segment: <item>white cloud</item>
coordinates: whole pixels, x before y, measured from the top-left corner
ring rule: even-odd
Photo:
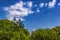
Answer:
[[[30,9],[32,8],[32,2],[28,2],[28,4],[27,4],[22,1],[21,1],[17,3],[13,5],[12,5],[9,7],[4,7],[4,10],[8,12],[10,14],[7,14],[7,18],[11,20],[12,20],[14,16],[18,17],[17,20],[20,16],[21,20],[25,20],[22,18],[28,15],[28,14],[32,14],[34,12]],[[29,8],[22,6],[24,5],[28,5]]]
[[[58,6],[60,6],[60,3],[58,3]]]
[[[38,14],[40,11],[38,7],[36,11]]]
[[[50,7],[48,8],[51,8],[55,6],[56,2],[56,0],[52,0],[52,2],[49,2],[48,6]]]
[[[27,2],[27,5],[30,7],[32,7],[33,2]]]
[[[34,7],[37,7],[36,3],[35,5],[34,3]]]
[[[33,5],[33,2],[30,1],[26,2],[21,1],[17,3],[13,5],[12,5],[9,7],[4,7],[4,10],[8,12],[7,17],[8,19],[12,20],[14,16],[19,17],[16,19],[21,18],[21,20],[25,20],[22,18],[29,15],[29,14],[33,14],[35,12],[31,10],[33,6],[34,7],[38,7],[39,6],[36,4]],[[46,3],[40,3],[39,5],[41,8],[44,7],[48,6],[50,8],[54,7],[56,3],[56,0],[52,0],[52,2]],[[39,10],[41,9],[37,8],[36,12],[39,13],[41,11]],[[60,5],[60,3],[57,4]],[[26,6],[28,7],[25,7]]]
[[[49,6],[48,5],[48,3],[45,3],[45,7]]]
[[[44,6],[44,3],[40,3],[39,6],[42,7]]]
[[[47,7],[47,5],[50,9],[51,8],[55,7],[56,1],[57,0],[52,0],[51,2],[45,3],[41,3],[38,5],[42,8],[43,7]],[[60,5],[59,3],[58,5]]]

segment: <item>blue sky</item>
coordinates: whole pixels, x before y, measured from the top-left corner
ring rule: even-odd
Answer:
[[[60,0],[0,0],[0,19],[6,19],[13,20],[13,17],[16,16],[16,20],[18,20],[20,17],[21,19],[25,25],[25,29],[26,28],[30,31],[41,28],[52,28],[56,26],[59,26],[60,24]]]

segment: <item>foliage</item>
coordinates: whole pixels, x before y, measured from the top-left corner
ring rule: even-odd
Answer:
[[[55,28],[47,29],[49,28],[45,29],[38,29],[34,31],[31,32],[31,35],[28,30],[24,28],[24,26],[20,20],[16,22],[14,22],[15,20],[14,18],[14,21],[6,20],[0,20],[0,40],[60,40],[60,26],[56,26]]]
[[[28,40],[27,36],[28,37],[29,37],[29,33],[30,34],[27,29],[22,28],[25,26],[20,26],[23,24],[19,23],[22,24],[18,26],[18,23],[10,21],[11,20],[0,20],[0,40]]]
[[[35,31],[32,32],[30,39],[33,40],[60,40],[60,26],[56,26],[56,28],[48,29],[39,29]]]

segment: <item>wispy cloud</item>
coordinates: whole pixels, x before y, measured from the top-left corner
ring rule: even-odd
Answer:
[[[40,9],[38,7],[36,11],[38,14],[40,11]]]
[[[60,6],[60,3],[58,3],[58,6]]]
[[[45,3],[45,7],[49,6],[48,5],[48,3]]]
[[[29,15],[29,14],[33,14],[35,12],[39,13],[40,12],[40,8],[45,7],[51,8],[55,7],[56,1],[57,0],[52,0],[51,2],[45,3],[44,2],[40,3],[38,4],[40,5],[34,4],[32,3],[34,2],[29,1],[25,2],[21,1],[15,4],[10,6],[11,7],[4,7],[4,10],[8,12],[7,17],[8,19],[12,20],[15,15],[16,17],[18,18],[16,19],[21,18],[21,20],[25,20],[22,18]],[[33,8],[36,7],[36,11],[32,11],[32,7]],[[60,3],[57,4],[60,5]]]
[[[49,5],[49,8],[55,7],[56,1],[57,0],[52,0],[52,2],[49,2],[48,7]]]
[[[44,3],[40,3],[39,6],[42,7],[44,6]]]
[[[56,3],[56,0],[52,0],[51,2],[45,3],[44,2],[39,4],[39,5],[42,9],[42,7],[54,8]]]
[[[8,19],[12,20],[15,15],[18,19],[20,17],[22,21],[24,19],[22,17],[29,15],[27,14],[32,14],[34,12],[30,9],[32,8],[32,2],[28,2],[28,4],[23,2],[24,1],[21,1],[17,3],[13,5],[12,5],[9,7],[4,7],[4,10],[8,12],[9,14],[7,16]],[[23,6],[26,5],[28,6],[28,8]]]
[[[33,6],[33,2],[27,2],[28,6],[31,7]]]
[[[36,3],[35,5],[34,3],[34,7],[37,7]]]

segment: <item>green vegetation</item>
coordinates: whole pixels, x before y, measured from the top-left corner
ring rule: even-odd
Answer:
[[[31,35],[28,30],[24,28],[24,26],[20,20],[16,22],[15,22],[8,20],[0,20],[0,40],[60,40],[60,26],[56,26],[55,28],[47,29],[49,28],[45,29],[38,29],[34,31],[31,32]]]
[[[31,36],[31,40],[60,40],[60,26],[55,27],[57,28],[47,29],[39,29],[35,31],[32,32]]]
[[[30,35],[30,34],[27,29],[24,29],[22,24],[21,23],[17,23],[7,20],[0,20],[0,40],[28,40],[28,39]],[[18,26],[18,24],[19,24],[19,25]],[[20,24],[21,24],[21,25],[20,26]]]

